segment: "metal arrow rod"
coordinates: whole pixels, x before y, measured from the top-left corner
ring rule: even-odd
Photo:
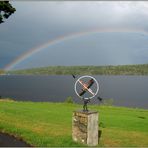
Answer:
[[[86,87],[85,85],[87,84],[83,83],[83,81],[78,80],[78,81],[83,87],[85,89],[93,95],[95,95],[95,94],[91,89]]]

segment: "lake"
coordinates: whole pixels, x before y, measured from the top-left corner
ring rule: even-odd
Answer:
[[[81,101],[76,95],[74,91],[74,85],[75,81],[71,75],[62,76],[52,75],[54,76],[50,76],[40,75],[42,76],[34,75],[36,76],[30,75],[26,76],[22,75],[1,75],[0,78],[0,96],[3,97],[9,97],[19,101],[36,101],[43,102],[41,101],[59,102],[63,102],[67,97],[72,96],[73,100],[77,103],[82,103],[82,99]],[[148,109],[148,76],[104,76],[96,75],[98,76],[94,76],[97,80],[99,82],[100,88],[98,95],[106,100],[109,99],[113,99],[113,105],[120,106],[143,108]],[[101,103],[96,99],[92,99],[91,103],[95,103],[99,105]]]

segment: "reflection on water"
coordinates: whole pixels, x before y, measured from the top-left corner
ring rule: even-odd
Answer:
[[[72,96],[75,102],[80,103],[83,101],[79,99],[78,98],[74,91],[74,85],[75,81],[72,77],[71,75],[63,76],[28,76],[7,75],[3,76],[0,76],[0,96],[7,97],[11,97],[17,99],[15,100],[36,101],[50,101],[55,102],[60,101],[64,101],[67,97]],[[148,90],[147,92],[148,84],[148,77],[146,76],[94,76],[98,81],[100,85],[100,90],[98,94],[101,97],[105,99],[112,99],[114,100],[113,104],[115,105],[122,106],[137,107],[144,108],[148,108]],[[99,104],[99,100],[95,99],[91,102]]]

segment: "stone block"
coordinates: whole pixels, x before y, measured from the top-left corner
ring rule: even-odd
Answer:
[[[98,112],[94,111],[90,111],[86,112],[82,111],[75,111],[73,112],[72,123],[72,136],[74,141],[79,142],[85,144],[87,144],[89,146],[94,146],[98,145],[98,129],[99,131],[98,126]]]

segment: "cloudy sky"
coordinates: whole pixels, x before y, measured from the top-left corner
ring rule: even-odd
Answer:
[[[4,23],[0,24],[0,68],[11,69],[19,69],[52,65],[52,66],[57,65],[110,65],[139,64],[148,63],[148,2],[146,1],[141,2],[131,1],[120,2],[114,1],[101,1],[97,2],[95,1],[91,2],[87,1],[64,1],[58,2],[26,1],[18,2],[20,1],[14,1],[10,3],[16,8],[16,12],[9,17]]]

